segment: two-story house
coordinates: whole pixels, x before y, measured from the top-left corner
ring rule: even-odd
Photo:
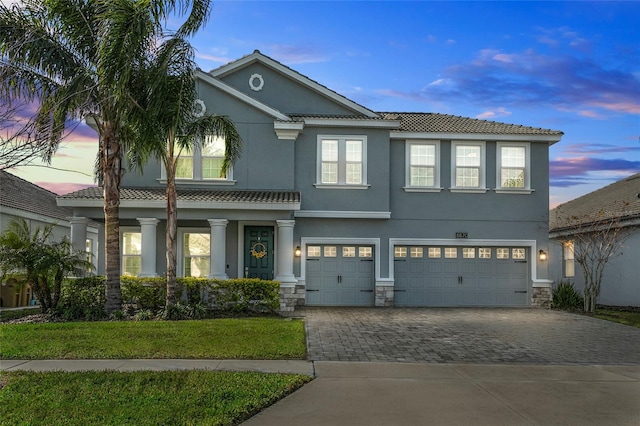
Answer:
[[[244,141],[242,156],[224,178],[219,173],[224,144],[212,138],[204,147],[181,157],[178,176],[179,275],[217,277],[260,277],[280,281],[284,312],[293,310],[296,304],[339,306],[530,306],[549,300],[551,284],[547,263],[538,255],[548,252],[548,148],[562,137],[563,132],[434,113],[375,112],[335,92],[257,51],[208,73],[198,71],[199,112],[230,116]],[[141,175],[131,172],[124,176],[121,195],[122,273],[145,276],[163,275],[165,268],[165,175],[159,161],[148,164]],[[102,193],[98,187],[59,196],[58,205],[73,208],[77,218],[101,219]]]

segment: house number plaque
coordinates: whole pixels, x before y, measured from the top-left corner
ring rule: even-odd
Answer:
[[[466,232],[456,232],[455,235],[456,239],[467,239],[468,237],[468,233]]]

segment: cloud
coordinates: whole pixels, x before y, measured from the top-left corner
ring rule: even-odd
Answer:
[[[612,173],[615,175],[627,176],[640,170],[640,160],[638,161],[623,159],[607,159],[584,156],[579,157],[563,158],[561,157],[550,161],[550,186],[555,187],[569,187],[579,185],[593,181],[593,174],[605,173]]]
[[[71,183],[49,182],[44,182],[34,182],[34,184],[44,188],[56,194],[61,195],[80,190],[94,185]]]
[[[437,82],[448,81],[446,85],[432,83],[412,95],[404,94],[408,98],[419,98],[432,101],[443,101],[454,98],[476,105],[501,104],[511,108],[531,106],[537,108],[546,107],[573,112],[578,115],[600,118],[604,114],[640,114],[640,81],[633,73],[620,69],[609,68],[594,60],[570,56],[549,56],[540,54],[530,49],[520,52],[513,53],[490,49],[479,50],[477,57],[468,63],[451,66],[442,72],[442,76]]]
[[[571,154],[583,156],[609,154],[609,153],[636,154],[640,152],[640,145],[635,147],[633,146],[628,146],[605,144],[586,144],[576,143],[564,146],[563,152],[566,154]]]
[[[481,119],[494,119],[499,117],[503,117],[511,115],[511,112],[502,107],[500,107],[493,110],[488,110],[482,113],[477,115],[476,118]]]
[[[328,61],[327,56],[316,48],[306,45],[302,46],[298,45],[291,45],[275,44],[268,47],[269,54],[278,60],[288,65],[311,63],[319,63]]]

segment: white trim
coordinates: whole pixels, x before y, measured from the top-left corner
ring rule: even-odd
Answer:
[[[256,73],[256,74],[251,75],[248,82],[249,86],[252,90],[257,92],[262,90],[264,86],[264,80],[262,76],[262,75]],[[258,84],[254,84],[254,80],[258,80]]]
[[[408,192],[438,192],[442,189],[440,187],[441,177],[441,169],[440,140],[405,140],[405,185],[404,190]],[[411,185],[411,146],[413,145],[434,146],[434,153],[435,157],[433,166],[434,170],[434,186],[417,186]]]
[[[532,189],[503,189],[497,188],[493,190],[496,192],[494,193],[503,194],[511,194],[524,195],[528,195],[536,191]]]
[[[176,179],[176,185],[203,186],[234,186],[237,182],[237,180],[217,179],[196,180],[184,179]],[[165,178],[157,178],[156,181],[162,184],[166,185],[167,181],[165,176]],[[164,167],[162,167],[162,172],[164,175]]]
[[[377,211],[336,211],[314,210],[299,210],[294,212],[294,217],[307,218],[322,218],[353,219],[391,219],[391,212]]]
[[[304,122],[286,122],[274,121],[274,130],[279,140],[291,140],[295,141],[304,128]]]
[[[391,131],[390,135],[391,139],[428,139],[451,140],[464,140],[475,141],[479,140],[494,141],[510,141],[533,142],[546,142],[550,145],[561,140],[562,135],[543,135],[495,134],[473,133],[459,133],[437,132],[432,133],[428,132],[413,132]]]
[[[537,254],[537,240],[519,240],[497,239],[430,239],[408,238],[389,238],[389,277],[394,277],[395,284],[394,250],[394,246],[399,245],[430,246],[450,246],[463,247],[467,246],[492,247],[502,246],[507,247],[524,247],[530,249],[529,255],[529,259],[531,266],[530,275],[532,283],[544,283],[548,281],[544,279],[538,279],[537,274],[537,267],[538,263]]]
[[[345,184],[325,184],[315,183],[312,185],[318,189],[335,189],[346,190],[351,189],[360,190],[367,189],[371,186],[367,184],[363,185]]]
[[[285,121],[292,121],[289,117],[277,110],[268,106],[220,81],[208,74],[200,70],[196,72],[196,77],[228,94],[265,113],[277,119]]]
[[[331,237],[327,238],[317,237],[302,237],[300,243],[301,248],[300,265],[300,278],[298,283],[304,283],[306,288],[306,245],[374,245],[375,281],[376,283],[383,280],[380,277],[380,238],[341,238]]]
[[[451,187],[453,188],[449,188],[449,191],[453,193],[485,193],[489,191],[489,188],[459,188]]]
[[[259,62],[271,68],[300,83],[348,108],[361,113],[369,117],[378,117],[374,112],[334,92],[314,81],[283,65],[264,55],[258,51],[254,51],[253,53],[221,67],[211,71],[210,75],[214,77],[222,77],[231,73],[236,70],[247,66],[255,62]]]
[[[304,118],[305,125],[310,126],[346,127],[367,128],[381,128],[385,129],[392,128],[398,128],[401,124],[401,122],[396,120],[383,120],[355,119],[323,118]]]
[[[65,219],[59,219],[48,216],[37,214],[14,208],[5,206],[0,206],[0,213],[3,215],[21,217],[28,220],[33,220],[67,228],[71,226],[69,221]],[[62,204],[58,204],[58,206],[63,206]],[[99,206],[103,206],[102,202]]]

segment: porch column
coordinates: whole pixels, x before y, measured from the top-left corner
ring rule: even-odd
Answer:
[[[215,278],[225,280],[229,278],[226,272],[226,228],[229,221],[225,219],[209,219],[208,221],[210,225],[210,271],[208,278]]]
[[[156,227],[160,220],[153,218],[137,218],[137,219],[141,226],[141,270],[140,277],[157,277],[158,275],[156,269]]]
[[[69,220],[71,227],[70,237],[72,246],[76,250],[82,251],[86,251],[87,227],[90,220],[85,217],[70,217]]]
[[[275,280],[286,286],[296,285],[297,281],[293,273],[294,254],[293,231],[295,220],[277,220],[278,231],[277,254],[277,273]]]

